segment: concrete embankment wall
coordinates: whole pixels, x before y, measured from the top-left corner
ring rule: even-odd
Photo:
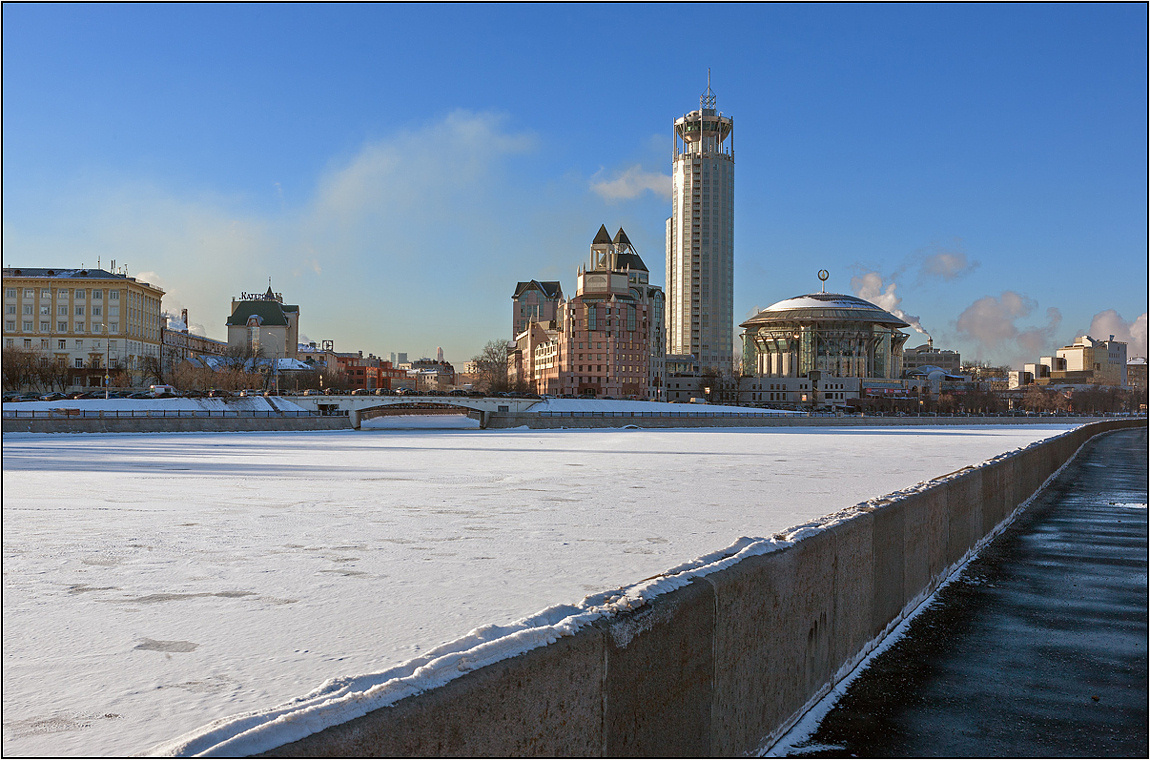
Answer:
[[[1119,428],[1147,425],[1145,420],[1096,422],[1006,457],[937,479],[925,487],[894,498],[876,500],[801,536],[781,550],[752,556],[663,595],[637,609],[594,624],[552,644],[476,670],[444,685],[268,752],[268,756],[544,755],[726,756],[750,753],[776,740],[934,589],[986,535],[993,532],[1093,435]]]
[[[1030,417],[885,417],[852,415],[830,416],[755,415],[742,417],[704,416],[629,416],[542,416],[528,412],[518,413],[488,413],[484,427],[491,429],[526,427],[535,429],[586,428],[618,428],[631,425],[642,428],[760,427],[812,426],[817,427],[867,426],[872,427],[929,425],[934,426],[951,424],[962,425],[1083,424],[1094,421],[1090,418]]]
[[[91,417],[72,419],[49,419],[5,418],[2,422],[2,432],[65,433],[129,433],[152,432],[234,432],[257,431],[333,430],[351,428],[348,417],[124,417],[117,418],[110,416],[105,418]]]

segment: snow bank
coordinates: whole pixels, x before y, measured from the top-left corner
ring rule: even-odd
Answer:
[[[490,625],[471,630],[465,637],[430,650],[427,655],[381,673],[331,679],[312,692],[270,710],[253,712],[220,720],[151,749],[149,755],[174,756],[247,756],[271,750],[332,726],[350,721],[403,699],[443,685],[472,671],[528,652],[574,634],[595,621],[642,607],[653,599],[747,558],[790,546],[791,540],[743,538],[721,551],[710,553],[651,578],[630,586],[589,596],[578,604],[555,606],[506,626]]]
[[[701,414],[730,413],[773,415],[789,413],[780,410],[712,404],[677,403],[646,401],[588,399],[546,399],[530,407],[529,412],[581,412],[636,413],[659,414],[676,413]]]
[[[301,407],[285,397],[252,397],[124,399],[85,399],[24,402],[4,405],[4,411],[43,411],[63,409],[78,409],[82,411],[118,411],[122,412],[147,411],[306,411]]]

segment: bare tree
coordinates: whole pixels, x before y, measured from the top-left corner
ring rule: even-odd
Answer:
[[[39,354],[29,349],[15,348],[5,348],[2,354],[2,380],[4,391],[11,391],[38,388],[40,379],[38,365]]]
[[[489,392],[501,392],[509,390],[508,374],[507,367],[509,348],[507,341],[503,340],[494,340],[488,342],[479,354],[472,358],[476,366],[477,381],[475,385],[477,389]]]

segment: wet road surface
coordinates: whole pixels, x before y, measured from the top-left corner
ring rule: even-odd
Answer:
[[[1147,429],[1118,431],[1094,439],[1032,505],[910,624],[907,635],[873,660],[821,723],[814,735],[790,751],[793,757],[1004,757],[1063,756],[1148,757],[1147,597]]]

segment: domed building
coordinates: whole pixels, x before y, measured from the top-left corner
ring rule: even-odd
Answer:
[[[843,407],[848,400],[867,395],[903,394],[904,390],[901,380],[904,345],[909,336],[899,330],[909,324],[867,300],[848,295],[821,292],[786,299],[764,309],[743,324],[743,367],[742,400],[787,405],[824,404]]]
[[[744,374],[777,377],[801,377],[813,370],[838,377],[851,377],[896,379],[901,376],[903,347],[909,335],[898,330],[910,325],[870,302],[854,296],[822,292],[800,296],[781,301],[763,310],[742,325],[744,345]]]

